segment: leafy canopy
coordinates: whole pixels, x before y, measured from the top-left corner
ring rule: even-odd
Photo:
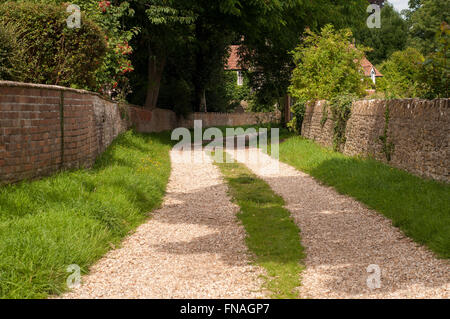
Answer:
[[[290,89],[292,96],[301,100],[316,100],[321,99],[330,100],[337,96],[348,94],[354,94],[358,96],[363,96],[365,92],[365,84],[363,80],[363,72],[359,61],[363,58],[364,53],[351,45],[352,34],[349,29],[335,30],[332,25],[327,25],[318,33],[307,30],[302,43],[293,52],[294,60],[296,64],[292,77],[292,82]]]
[[[373,49],[367,53],[367,58],[374,64],[379,64],[388,58],[393,52],[405,49],[408,34],[407,23],[393,7],[390,3],[386,3],[381,11],[381,28],[368,28],[365,24],[355,30],[354,34],[357,42]]]
[[[384,77],[379,79],[378,84],[378,89],[385,92],[388,97],[409,98],[420,97],[422,89],[420,81],[423,65],[422,65],[425,60],[422,54],[417,49],[409,47],[403,51],[394,52],[387,61],[383,62],[380,66],[380,70]]]
[[[14,32],[20,44],[20,60],[11,61],[19,76],[13,80],[24,82],[49,84],[94,90],[96,89],[96,71],[102,62],[106,52],[106,46],[105,35],[96,23],[82,15],[83,22],[80,28],[68,29],[66,21],[68,15],[65,6],[50,4],[26,2],[7,2],[0,5],[0,24],[14,26]]]
[[[410,6],[409,21],[409,34],[408,45],[416,48],[420,50],[422,54],[426,55],[433,52],[436,48],[436,44],[434,40],[436,32],[443,21],[444,22],[450,23],[450,1],[446,0],[422,0],[418,1],[414,1],[410,2]]]

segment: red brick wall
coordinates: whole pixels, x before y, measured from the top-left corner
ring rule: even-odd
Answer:
[[[203,120],[203,127],[231,125],[230,126],[246,125],[279,121],[279,114],[269,113],[196,113],[190,115],[187,119],[178,118],[173,111],[160,109],[148,110],[131,106],[126,106],[130,121],[122,120],[117,103],[105,99],[94,93],[55,86],[0,81],[0,184],[46,176],[63,169],[72,169],[92,166],[95,160],[120,133],[126,130],[131,122],[137,131],[145,133],[171,130],[177,127],[193,127],[194,120]]]
[[[136,130],[143,133],[159,132],[173,129],[178,127],[177,118],[174,112],[170,110],[161,109],[157,108],[152,110],[148,110],[140,108],[134,107],[129,107],[130,120]]]
[[[281,115],[280,113],[216,113],[213,112],[209,113],[194,113],[189,115],[186,119],[180,118],[177,123],[179,127],[194,128],[194,120],[202,120],[203,127],[230,126],[238,126],[259,124],[268,123],[276,123],[280,121]]]
[[[99,154],[104,151],[117,135],[127,129],[127,122],[121,119],[117,104],[101,98],[97,94],[52,86],[36,85],[0,81],[0,183],[7,183],[49,175],[61,169],[68,169],[91,166]]]

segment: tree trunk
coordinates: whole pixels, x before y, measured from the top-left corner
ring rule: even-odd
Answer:
[[[152,109],[156,108],[158,99],[162,76],[165,65],[165,57],[159,57],[155,55],[149,49],[148,73],[148,83],[146,99],[145,104],[145,108]]]
[[[202,111],[206,113],[207,112],[206,95],[206,91],[207,90],[203,89],[200,96],[200,111]]]

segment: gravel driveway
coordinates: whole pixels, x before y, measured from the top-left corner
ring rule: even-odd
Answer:
[[[276,193],[283,197],[287,203],[286,207],[291,213],[296,223],[301,230],[302,243],[306,248],[306,269],[302,274],[302,286],[298,289],[302,298],[450,298],[450,262],[438,259],[423,246],[419,246],[392,225],[391,221],[380,214],[368,209],[354,199],[339,194],[332,188],[323,186],[307,175],[298,171],[290,166],[279,162],[256,149],[244,150],[236,150],[234,155],[247,165],[253,172],[268,183]],[[368,276],[375,277],[373,273],[367,273],[367,267],[374,264],[378,266],[381,272],[380,288],[369,289],[367,282]],[[249,161],[246,157],[258,158],[259,155],[260,161]]]
[[[124,241],[121,248],[111,251],[91,268],[90,274],[84,277],[82,286],[62,296],[64,298],[255,298],[264,297],[261,289],[260,268],[249,265],[248,251],[244,241],[245,233],[236,216],[239,207],[231,203],[227,193],[227,188],[218,170],[207,156],[207,163],[199,164],[182,164],[182,152],[171,151],[172,171],[163,207],[152,214],[152,218],[140,227]]]

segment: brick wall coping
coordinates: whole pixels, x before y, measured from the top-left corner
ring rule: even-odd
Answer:
[[[43,89],[52,90],[63,91],[82,94],[97,96],[102,99],[106,101],[120,104],[120,102],[114,101],[107,97],[99,93],[85,90],[81,89],[77,89],[66,87],[54,85],[28,83],[0,80],[0,87],[13,87],[24,88]],[[139,106],[131,105],[127,103],[126,104],[135,107],[141,107]]]
[[[149,111],[153,111],[155,109],[146,109],[145,107],[131,104],[129,103],[124,103],[112,100],[107,97],[102,95],[99,93],[85,90],[81,89],[77,89],[55,85],[39,84],[0,80],[0,87],[13,87],[28,88],[43,89],[63,91],[78,93],[80,94],[93,95],[97,96],[107,101],[119,104],[125,104],[132,107]],[[192,112],[188,116],[192,115],[203,114],[223,114],[227,115],[234,114],[244,114],[248,113],[253,114],[264,114],[267,112],[254,112],[256,113],[250,112],[238,113],[230,112]],[[172,110],[166,109],[160,109],[170,111]],[[267,113],[273,113],[272,111]]]

